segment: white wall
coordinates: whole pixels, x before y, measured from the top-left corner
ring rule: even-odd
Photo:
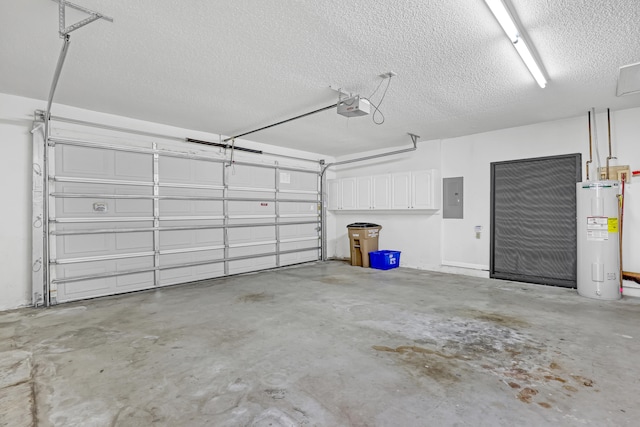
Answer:
[[[0,157],[0,188],[3,197],[0,211],[0,311],[31,304],[31,248],[32,180],[31,176],[32,154],[32,138],[30,132],[32,126],[34,110],[47,108],[45,101],[13,96],[0,93],[0,143],[3,151]],[[54,104],[52,108],[52,115],[94,122],[183,138],[187,137],[218,142],[219,135],[195,131],[75,108],[67,106]],[[314,159],[325,158],[329,163],[333,158],[306,152],[265,145],[245,140],[237,140],[236,144],[244,147],[267,151],[271,153]],[[273,162],[277,157],[265,156],[258,158],[254,155],[236,152],[237,160]],[[280,158],[279,163],[298,167],[313,168],[313,163]],[[106,135],[110,132],[92,129],[94,135]],[[194,151],[198,150],[197,146],[192,145]]]
[[[345,227],[349,222],[368,221],[381,224],[385,227],[380,236],[380,248],[402,250],[401,262],[402,266],[461,272],[458,268],[474,269],[466,272],[480,276],[479,271],[488,270],[490,249],[490,162],[575,153],[581,153],[583,165],[588,159],[588,125],[586,110],[584,116],[438,141],[421,142],[417,152],[379,161],[376,165],[370,163],[337,171],[337,178],[414,169],[440,168],[442,178],[464,176],[464,219],[442,219],[440,214],[410,214],[402,213],[380,214],[368,212],[344,214],[336,214],[336,241],[328,246],[335,257],[349,257]],[[611,112],[613,154],[619,158],[610,164],[629,164],[632,170],[640,170],[640,108]],[[635,177],[626,188],[623,245],[623,266],[626,271],[640,272],[640,177]],[[599,113],[597,117],[598,137],[602,166],[604,166],[608,148],[606,113]],[[632,282],[625,281],[626,293],[640,296],[640,292]],[[482,226],[481,238],[477,240],[474,226]],[[583,179],[587,176],[583,166]],[[592,169],[591,178],[596,175]]]
[[[2,196],[0,211],[0,310],[14,308],[27,304],[30,299],[31,267],[31,172],[32,156],[30,131],[32,122],[24,100],[9,98],[0,95],[0,145],[2,152],[0,156],[0,192]],[[35,109],[31,107],[31,117]],[[44,103],[37,107],[42,108]]]

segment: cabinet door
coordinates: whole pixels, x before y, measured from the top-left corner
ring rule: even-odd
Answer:
[[[429,170],[412,172],[412,208],[417,209],[435,209],[433,185],[433,173]]]
[[[356,178],[346,178],[341,180],[341,196],[340,201],[341,209],[346,210],[352,210],[356,209]]]
[[[337,210],[341,207],[339,203],[341,200],[341,191],[340,180],[337,179],[327,180],[327,210]]]
[[[373,209],[391,209],[390,186],[390,182],[391,178],[388,174],[386,175],[378,175],[372,177],[372,205]]]
[[[411,172],[403,172],[401,173],[393,173],[391,179],[392,183],[391,188],[392,195],[391,200],[392,209],[411,209]]]
[[[363,177],[358,177],[356,183],[356,209],[372,209],[372,177],[368,176]]]

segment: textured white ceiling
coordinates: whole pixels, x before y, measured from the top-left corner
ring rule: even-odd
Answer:
[[[249,136],[251,140],[335,156],[380,148],[410,144],[406,132],[418,134],[424,140],[456,136],[585,114],[590,107],[619,109],[640,106],[640,94],[615,98],[618,66],[640,61],[640,0],[512,0],[512,4],[541,59],[550,81],[546,89],[539,89],[482,0],[348,0],[305,1],[301,0],[77,0],[73,2],[114,17],[114,24],[99,20],[72,33],[69,51],[55,99],[58,103],[226,135],[237,134],[334,103],[338,95],[327,87],[332,84],[367,97],[376,88],[381,72],[396,71],[382,109],[386,119],[383,125],[374,125],[370,116],[347,119],[330,110]],[[0,0],[0,92],[46,100],[62,41],[58,37],[57,4],[49,0]],[[68,12],[68,24],[83,16]]]

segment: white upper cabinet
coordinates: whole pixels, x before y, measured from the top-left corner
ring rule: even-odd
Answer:
[[[411,172],[392,173],[391,198],[392,202],[391,205],[392,209],[408,209],[412,208],[411,197]]]
[[[372,196],[371,192],[372,190],[372,177],[368,176],[358,177],[356,183],[356,209],[373,209]]]
[[[328,210],[409,210],[413,209],[432,210],[439,209],[437,170],[424,170],[412,172],[402,172],[390,174],[346,178],[328,181]]]
[[[356,209],[356,178],[346,178],[340,180],[341,185],[341,192],[340,203],[341,209],[346,210],[352,210]]]
[[[433,171],[425,170],[427,171],[422,171],[412,172],[412,208],[417,209],[435,209],[435,197],[433,189],[434,189],[434,180]]]
[[[375,176],[368,176],[358,177],[356,180],[356,209],[360,210],[383,209],[391,209],[390,198],[390,175],[377,175]]]
[[[372,188],[371,192],[372,202],[372,209],[391,209],[391,197],[390,184],[391,178],[388,174],[386,175],[379,175],[371,177],[372,181]]]
[[[341,208],[341,188],[339,179],[333,179],[327,181],[327,195],[326,193],[327,201],[327,210],[337,210]]]

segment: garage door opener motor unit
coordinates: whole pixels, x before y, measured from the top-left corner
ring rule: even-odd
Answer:
[[[348,117],[357,117],[367,115],[370,113],[370,102],[367,100],[362,98],[358,95],[352,97],[341,100],[337,107],[337,113],[343,116]]]

